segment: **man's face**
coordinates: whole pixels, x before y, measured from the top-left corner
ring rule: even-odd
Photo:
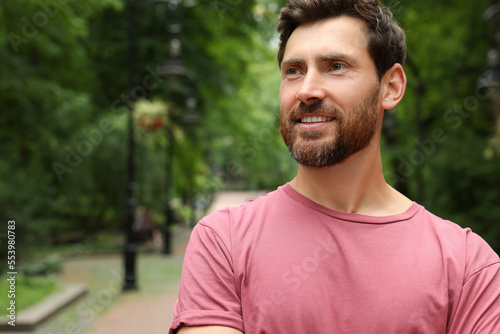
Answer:
[[[301,26],[293,32],[288,41],[281,66],[280,109],[279,116],[282,136],[292,155],[301,165],[316,167],[331,166],[342,162],[350,156],[366,147],[370,142],[376,131],[381,111],[379,102],[380,86],[374,63],[368,52],[364,22],[358,19],[343,16]]]

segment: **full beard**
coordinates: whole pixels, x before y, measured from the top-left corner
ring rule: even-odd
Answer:
[[[377,104],[380,87],[378,84],[362,102],[352,109],[344,112],[332,106],[327,106],[321,101],[308,105],[301,102],[297,108],[293,109],[289,115],[285,115],[281,110],[279,115],[280,123],[280,132],[293,158],[300,164],[304,166],[320,168],[340,164],[349,157],[365,148],[370,142],[375,134],[379,118]],[[332,122],[336,122],[336,129],[332,131],[330,126],[323,130],[306,132],[301,132],[297,125],[297,115],[302,114],[311,114],[316,113],[335,118]]]

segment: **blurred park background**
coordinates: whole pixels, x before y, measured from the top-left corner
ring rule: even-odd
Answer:
[[[280,78],[276,57],[278,43],[275,28],[283,0],[19,0],[0,3],[0,141],[0,200],[2,220],[0,235],[1,274],[7,272],[7,221],[16,220],[16,264],[20,283],[47,291],[58,285],[55,275],[67,257],[125,252],[125,260],[132,268],[135,255],[151,243],[152,251],[164,255],[172,254],[171,236],[181,228],[191,228],[211,204],[216,193],[223,190],[272,190],[293,178],[297,167],[281,140],[277,115]],[[390,184],[437,215],[473,229],[499,253],[500,247],[500,1],[486,0],[385,0],[408,35],[408,60],[405,68],[409,83],[405,99],[397,108],[386,112],[383,134],[384,173]],[[0,300],[4,306],[7,297],[2,288]]]

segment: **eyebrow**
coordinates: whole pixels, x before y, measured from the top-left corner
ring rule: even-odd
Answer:
[[[289,59],[283,60],[280,65],[280,68],[285,67],[287,67],[293,65],[301,65],[305,63],[305,61],[301,58],[291,58]]]
[[[344,60],[352,64],[358,64],[358,60],[353,56],[349,54],[343,53],[332,53],[324,55],[318,57],[320,61],[325,61],[340,60]]]
[[[358,61],[352,56],[348,54],[344,53],[327,53],[329,54],[324,54],[317,57],[315,60],[320,62],[324,62],[338,60],[344,60],[352,64],[357,65]],[[303,58],[297,57],[296,58],[292,58],[283,60],[281,64],[281,67],[291,66],[292,65],[301,65],[305,64],[305,62]]]

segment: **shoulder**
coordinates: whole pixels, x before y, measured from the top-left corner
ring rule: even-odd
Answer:
[[[462,262],[464,266],[464,279],[466,280],[480,270],[489,266],[500,263],[500,258],[493,250],[483,238],[474,232],[468,227],[463,227],[451,221],[439,217],[422,208],[419,213],[420,218],[424,223],[432,232],[433,237],[438,241],[442,248],[443,253],[449,255],[454,258],[457,262]]]
[[[275,208],[283,201],[281,199],[284,195],[279,187],[277,190],[264,194],[253,200],[247,201],[238,207],[226,207],[206,215],[198,224],[199,228],[209,229],[222,236],[235,229],[244,229],[256,224],[258,221],[257,217],[262,216],[262,212],[268,212],[270,209]]]

